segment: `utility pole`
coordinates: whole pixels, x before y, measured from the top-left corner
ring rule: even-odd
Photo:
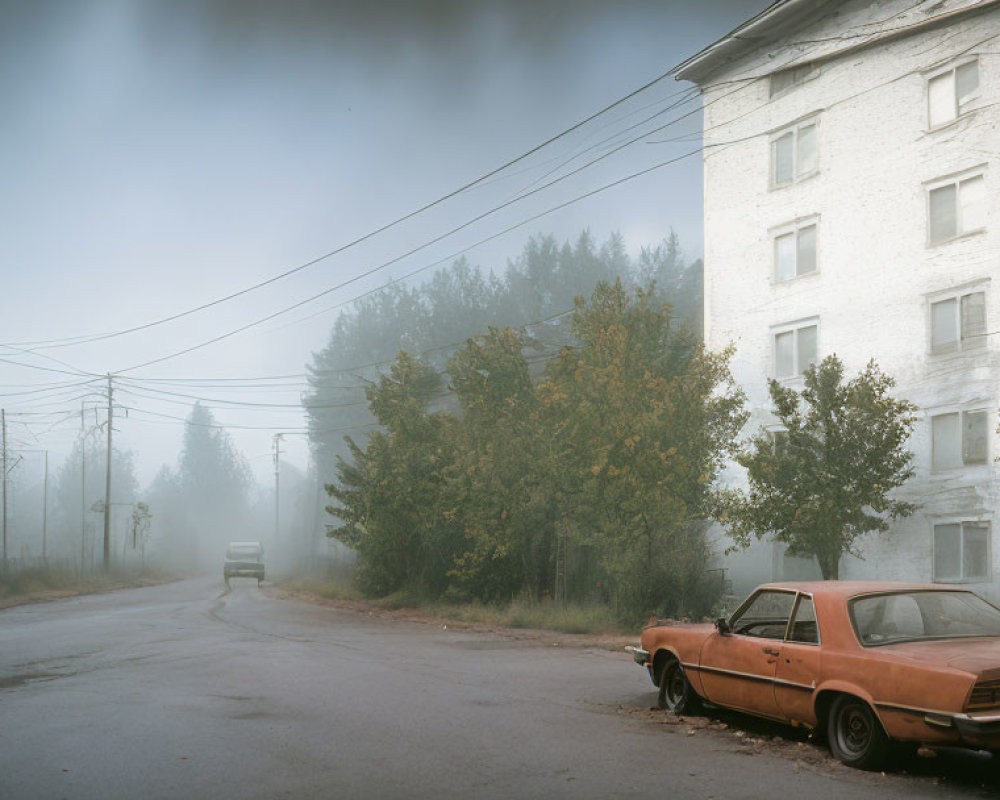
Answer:
[[[112,398],[113,394],[112,377],[109,372],[107,375],[108,387],[107,449],[106,490],[105,494],[104,515],[103,560],[103,571],[108,573],[110,566],[110,529],[111,495],[112,444],[113,412]]]
[[[42,551],[43,561],[47,561],[47,500],[48,478],[48,451],[44,451],[44,471],[43,494],[43,512]]]
[[[274,454],[275,476],[275,542],[277,543],[279,536],[279,523],[280,519],[279,512],[280,506],[279,483],[280,442],[283,434],[277,433],[273,436]]]
[[[85,563],[86,525],[86,462],[85,408],[84,401],[81,401],[81,517],[81,549],[80,574],[83,574]]]
[[[0,450],[2,450],[2,558],[4,563],[6,563],[7,557],[7,441],[6,428],[5,409],[0,409],[0,428],[2,428],[2,442],[0,442]]]

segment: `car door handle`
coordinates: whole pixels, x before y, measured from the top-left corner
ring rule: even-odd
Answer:
[[[763,648],[763,652],[768,655],[776,657],[780,655],[780,652],[781,651],[766,647]]]

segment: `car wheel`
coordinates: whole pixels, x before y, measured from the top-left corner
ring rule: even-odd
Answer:
[[[700,705],[700,699],[691,686],[681,665],[676,658],[670,657],[665,663],[662,669],[659,683],[658,704],[661,709],[669,711],[677,715],[692,713],[696,712]]]
[[[879,720],[869,705],[858,698],[843,694],[835,700],[831,709],[828,724],[828,739],[831,753],[844,764],[858,769],[871,770],[879,769],[884,763],[889,749],[888,738]]]

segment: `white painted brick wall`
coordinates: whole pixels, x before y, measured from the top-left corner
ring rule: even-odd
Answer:
[[[843,4],[839,13],[788,36],[822,44],[797,47],[793,41],[749,56],[703,87],[705,139],[705,314],[707,343],[713,350],[735,342],[734,376],[747,393],[753,410],[747,434],[769,421],[766,379],[773,373],[772,326],[807,317],[819,317],[819,358],[835,352],[854,375],[872,358],[899,382],[898,393],[920,405],[922,416],[910,444],[916,455],[917,475],[903,491],[923,507],[914,517],[895,524],[891,533],[866,540],[863,560],[844,559],[842,577],[931,580],[934,522],[959,518],[993,522],[992,581],[972,588],[1000,600],[1000,558],[997,478],[1000,340],[1000,9],[954,17],[947,25],[878,45],[823,63],[815,77],[771,100],[766,79],[744,80],[739,76],[760,75],[817,47],[830,51],[855,24],[891,16],[913,6],[912,0],[893,2]],[[933,247],[927,245],[926,181],[985,163],[989,208],[985,232]],[[929,294],[981,280],[986,282],[987,348],[968,355],[929,355]],[[970,407],[989,408],[990,464],[936,474],[931,472],[930,414]],[[980,92],[970,111],[945,129],[927,131],[926,71],[963,54],[979,54]],[[769,189],[770,132],[814,111],[819,119],[819,172],[787,188]],[[772,228],[808,215],[818,215],[818,272],[782,283],[774,279]],[[724,560],[737,592],[793,570],[768,544]],[[743,478],[732,468],[724,479],[739,483]],[[721,535],[719,550],[729,542]]]

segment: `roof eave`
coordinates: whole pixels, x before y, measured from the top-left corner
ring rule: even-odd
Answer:
[[[701,85],[706,77],[768,40],[775,38],[779,33],[797,24],[802,16],[823,4],[823,0],[777,0],[773,4],[723,37],[672,69],[670,73],[678,80],[687,80]]]

